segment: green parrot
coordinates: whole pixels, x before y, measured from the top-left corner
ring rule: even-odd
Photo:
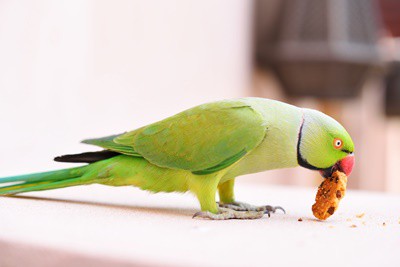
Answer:
[[[243,98],[231,100],[226,100],[204,104],[187,110],[165,119],[129,132],[96,139],[89,139],[81,142],[102,147],[101,151],[55,157],[55,161],[89,163],[83,166],[47,172],[1,178],[0,183],[8,183],[0,188],[0,195],[12,195],[27,192],[54,189],[73,186],[95,184],[114,186],[134,186],[153,192],[185,192],[189,191],[195,195],[200,203],[201,211],[196,213],[194,217],[213,219],[255,219],[283,208],[267,205],[259,207],[236,201],[234,195],[234,179],[239,176],[268,170],[300,166],[313,170],[318,170],[324,178],[331,176],[332,172],[339,170],[350,176],[354,163],[354,145],[350,136],[341,124],[330,117],[316,110],[301,108],[278,101],[261,98]],[[219,203],[215,199],[217,190],[219,194]]]

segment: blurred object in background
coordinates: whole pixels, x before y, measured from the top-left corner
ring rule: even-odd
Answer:
[[[378,0],[380,6],[382,17],[383,22],[385,25],[386,30],[388,30],[392,36],[396,37],[400,37],[400,1],[398,0]]]
[[[381,66],[378,51],[378,39],[380,32],[378,11],[374,0],[345,0],[341,1],[319,0],[285,0],[281,1],[257,1],[257,61],[263,65],[271,66],[282,84],[285,91],[293,96],[309,96],[329,98],[354,97],[358,95],[372,67]],[[271,10],[275,10],[276,17],[272,20],[270,16]]]
[[[389,21],[390,29],[384,29],[381,20],[381,7],[391,1],[365,0],[270,0],[264,1],[258,0],[255,7],[255,51],[256,63],[263,68],[256,73],[255,92],[265,97],[278,97],[282,100],[306,107],[319,109],[340,121],[351,134],[355,142],[357,163],[349,183],[349,188],[400,192],[400,181],[396,170],[400,156],[398,145],[400,126],[398,120],[389,120],[385,117],[384,108],[385,101],[384,66],[393,60],[393,55],[399,54],[399,47],[394,45],[391,37],[382,38],[385,32],[396,33],[400,24],[392,21],[400,18],[400,9],[389,6],[388,11],[392,20],[383,14],[385,22]],[[306,184],[310,175],[299,170],[277,173],[277,177],[285,177],[288,184]],[[400,105],[396,100],[390,99],[396,107]],[[315,175],[314,185],[321,179]],[[275,78],[280,82],[270,82]],[[272,86],[279,86],[278,90]],[[280,91],[286,92],[283,96]],[[275,73],[275,77],[271,73]]]
[[[389,115],[400,115],[400,61],[396,61],[392,63],[391,64],[389,68],[389,72],[386,78],[386,95],[385,99],[386,105],[386,114]]]
[[[394,58],[389,58],[388,60],[392,61],[389,66],[389,69],[385,80],[386,90],[385,104],[386,108],[386,114],[390,116],[395,115],[400,115],[400,42],[399,38],[392,38],[389,45],[388,50],[390,49],[391,55]],[[395,37],[400,37],[400,0],[379,0],[382,17],[385,27],[389,35]]]

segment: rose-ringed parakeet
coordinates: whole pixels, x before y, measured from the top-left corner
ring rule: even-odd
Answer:
[[[335,169],[350,175],[354,162],[353,150],[354,146],[350,136],[340,124],[330,117],[316,110],[301,108],[277,101],[260,98],[244,98],[204,104],[187,110],[168,118],[126,133],[95,139],[84,140],[83,143],[95,145],[105,149],[101,151],[55,157],[56,162],[84,162],[89,164],[84,166],[41,173],[2,178],[0,183],[13,183],[0,188],[0,195],[10,195],[27,192],[54,189],[72,186],[95,184],[115,186],[134,186],[153,192],[192,192],[198,199],[202,210],[194,216],[213,219],[255,219],[281,208],[267,205],[258,207],[235,201],[234,192],[235,177],[267,170],[300,166],[313,170],[319,170],[324,177],[329,177]],[[220,201],[216,202],[215,197],[218,190]]]

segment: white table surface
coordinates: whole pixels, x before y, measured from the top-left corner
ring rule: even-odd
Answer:
[[[196,199],[189,194],[151,194],[132,187],[115,188],[96,185],[25,194],[20,197],[0,197],[0,266],[52,266],[86,266],[90,263],[99,266],[287,266],[377,266],[400,266],[400,195],[393,195],[368,192],[348,191],[337,212],[325,222],[314,219],[311,210],[317,188],[302,188],[241,184],[236,187],[237,199],[248,203],[282,205],[288,214],[277,213],[259,220],[243,220],[215,221],[195,219],[190,218],[198,209]],[[364,213],[362,219],[355,216]],[[304,219],[299,223],[298,218]]]

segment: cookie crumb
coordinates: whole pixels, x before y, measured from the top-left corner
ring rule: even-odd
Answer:
[[[357,214],[356,217],[359,218],[363,218],[365,215],[365,213],[359,213],[361,214]]]
[[[301,218],[299,218],[298,221],[301,222],[304,220]]]
[[[366,222],[364,221],[361,223],[364,225],[366,225]]]
[[[354,224],[349,227],[351,228],[356,228],[358,226]]]
[[[349,222],[353,220],[351,218],[347,218],[346,221]]]
[[[386,223],[384,221],[382,225],[385,226],[386,226]]]

